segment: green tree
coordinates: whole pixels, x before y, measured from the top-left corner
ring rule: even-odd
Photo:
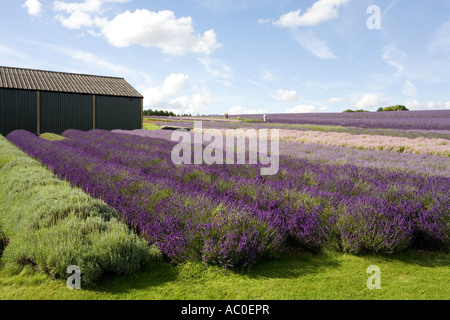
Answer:
[[[410,111],[403,105],[394,105],[396,106],[392,106],[384,108],[380,108],[379,107],[378,112],[384,112],[401,111]]]

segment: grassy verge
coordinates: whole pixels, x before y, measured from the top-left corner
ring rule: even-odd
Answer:
[[[111,276],[102,278],[101,282],[94,286],[84,287],[80,290],[68,290],[64,281],[52,281],[49,277],[28,269],[23,270],[21,274],[12,277],[0,272],[0,299],[105,299],[112,300],[117,299],[208,300],[259,299],[280,300],[313,300],[359,299],[363,300],[392,299],[407,300],[450,299],[450,292],[446,279],[450,279],[450,255],[422,253],[412,251],[406,254],[387,257],[374,255],[366,256],[355,256],[330,252],[325,252],[318,255],[304,254],[259,263],[252,268],[250,272],[225,272],[222,268],[207,267],[199,263],[188,263],[178,266],[174,266],[160,262],[151,262],[147,269],[127,276]],[[381,270],[381,290],[369,290],[366,285],[369,275],[365,272],[370,265],[378,265]]]
[[[105,273],[125,274],[137,271],[154,255],[159,255],[153,249],[149,249],[146,242],[128,229],[126,225],[119,220],[117,213],[100,200],[93,199],[79,189],[72,188],[69,183],[60,180],[36,161],[30,158],[0,135],[0,228],[3,234],[1,248],[7,243],[0,261],[3,271],[12,274],[20,273],[27,265],[53,277],[65,277],[67,268],[72,265],[78,265],[82,271],[82,278],[85,283],[95,282]]]
[[[159,130],[160,128],[160,127],[153,123],[145,123],[144,121],[143,128],[143,129],[152,131],[155,130]]]
[[[39,137],[46,140],[51,141],[60,141],[66,139],[60,135],[59,135],[52,133],[44,133],[39,136]]]

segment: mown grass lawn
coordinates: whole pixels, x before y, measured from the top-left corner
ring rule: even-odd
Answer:
[[[144,122],[143,127],[143,129],[149,130],[151,131],[160,129],[161,128],[154,123],[152,122]]]
[[[64,279],[52,280],[47,276],[27,268],[21,274],[12,276],[4,271],[0,271],[0,299],[107,299],[196,300],[313,300],[406,299],[411,300],[450,299],[450,254],[417,252],[413,251],[405,254],[388,257],[372,255],[366,256],[355,256],[331,252],[326,252],[318,255],[304,254],[258,263],[249,271],[226,271],[221,268],[207,267],[199,263],[188,263],[176,266],[161,262],[152,262],[141,272],[125,276],[105,276],[97,285],[76,290],[69,290]],[[381,290],[369,290],[366,285],[369,275],[365,272],[370,265],[378,265],[381,270]]]

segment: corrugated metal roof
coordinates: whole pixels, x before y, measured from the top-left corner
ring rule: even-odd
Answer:
[[[7,67],[0,66],[0,88],[33,90],[72,93],[89,94],[115,96],[142,98],[142,95],[122,78],[91,75],[68,73]]]

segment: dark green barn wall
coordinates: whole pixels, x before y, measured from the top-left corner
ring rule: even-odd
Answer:
[[[92,110],[93,106],[93,102],[92,95],[72,94],[67,93],[45,92],[40,92],[40,132],[42,133],[49,132],[59,134],[63,133],[66,129],[74,129],[86,131],[93,129],[93,114]]]
[[[36,134],[37,130],[37,121],[36,92],[32,91],[24,90],[4,89],[0,89],[0,134],[5,136],[14,130],[23,129],[32,132]]]
[[[95,116],[96,122],[95,126],[97,129],[112,130],[116,129],[131,130],[142,128],[141,107],[141,99],[139,98],[118,97],[106,96],[101,96],[97,95],[95,99]]]

